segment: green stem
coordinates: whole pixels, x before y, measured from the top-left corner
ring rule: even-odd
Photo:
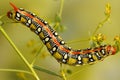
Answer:
[[[59,15],[61,18],[63,9],[64,1],[65,0],[61,0],[60,8]]]
[[[92,35],[92,37],[94,36],[99,29],[100,28],[106,23],[104,22],[107,22],[110,17],[110,15],[108,15],[103,21],[98,24],[95,30]],[[91,38],[89,38],[85,40],[76,40],[67,42],[68,44],[75,43],[82,41],[89,41]]]
[[[62,63],[60,63],[60,70],[63,80],[67,80],[65,73],[63,69]]]
[[[42,45],[37,53],[34,58],[31,64],[33,67],[33,65],[35,62],[37,58],[37,57],[40,53],[44,47],[44,45]]]
[[[10,69],[0,69],[0,71],[13,72],[19,72],[28,74],[33,75],[31,72],[26,71],[22,70]]]
[[[10,38],[7,34],[2,27],[3,26],[0,26],[0,30],[5,37],[11,45],[15,50],[19,56],[28,67],[29,68],[36,79],[36,80],[40,80],[36,73],[32,67],[26,59],[18,49]]]
[[[68,41],[67,44],[78,43],[78,42],[89,41],[91,39],[84,39],[82,40],[81,38],[80,40],[76,40]]]
[[[103,21],[99,23],[92,35],[93,37],[94,35],[99,29],[100,28],[106,23],[104,22],[107,22],[110,17],[110,15],[108,15]]]
[[[32,67],[35,69],[43,72],[44,72],[48,74],[49,74],[60,77],[61,79],[62,76],[57,74],[57,73],[47,70],[39,66],[36,65]]]

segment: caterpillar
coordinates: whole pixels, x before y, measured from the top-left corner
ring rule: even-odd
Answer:
[[[97,61],[103,60],[106,57],[110,55],[112,55],[116,53],[116,47],[111,45],[104,45],[94,48],[81,49],[77,50],[73,49],[72,48],[67,46],[63,39],[58,34],[46,21],[40,18],[36,15],[33,13],[26,10],[22,8],[18,8],[12,3],[9,4],[13,7],[13,10],[8,11],[7,14],[8,18],[9,18],[16,21],[21,23],[28,27],[32,31],[39,36],[41,40],[46,46],[51,55],[54,56],[57,61],[61,63],[77,66],[78,65],[91,64]]]

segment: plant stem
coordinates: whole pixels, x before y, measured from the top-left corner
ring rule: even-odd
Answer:
[[[31,71],[33,75],[36,79],[36,80],[40,80],[36,73],[32,67],[26,59],[18,49],[10,38],[7,34],[2,27],[3,26],[0,26],[0,30],[5,37],[8,41],[10,44],[15,50],[19,56],[28,67]]]
[[[64,1],[65,0],[61,0],[60,4],[61,2],[60,7],[59,15],[61,18],[63,9]]]
[[[49,74],[60,77],[61,79],[62,76],[57,74],[57,73],[50,71],[39,66],[36,65],[32,67],[35,69],[43,72],[44,72],[48,74]]]
[[[95,30],[92,35],[93,37],[98,30],[100,29],[98,28],[104,27],[102,26],[106,23],[104,22],[107,22],[110,17],[110,15],[108,15],[103,21],[98,24]]]
[[[109,20],[110,16],[109,14],[103,21],[98,24],[95,30],[92,35],[92,37],[94,36],[99,29],[99,28],[103,27],[103,26],[105,23],[106,22]],[[81,40],[75,40],[67,42],[68,44],[75,43],[82,41],[88,41],[92,38],[88,38],[89,39]]]
[[[89,41],[91,39],[85,39],[81,40],[83,39],[79,39],[77,40],[72,40],[67,42],[67,44],[77,43],[80,42]]]
[[[37,58],[37,57],[40,53],[44,47],[43,43],[42,45],[37,53],[34,58],[31,64],[33,67],[33,65],[35,62]]]
[[[65,73],[62,67],[63,67],[61,62],[60,65],[60,70],[63,80],[67,80]]]
[[[28,74],[33,75],[31,72],[26,71],[22,70],[10,69],[0,69],[0,71],[13,72],[19,72]]]

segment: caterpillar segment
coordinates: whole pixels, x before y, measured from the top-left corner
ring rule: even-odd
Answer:
[[[51,55],[55,57],[58,62],[71,65],[82,65],[95,63],[97,61],[102,60],[106,57],[108,56],[116,53],[116,48],[113,46],[109,45],[105,45],[91,49],[76,50],[72,49],[66,45],[64,41],[58,34],[47,22],[40,18],[36,15],[35,14],[25,10],[26,9],[21,8],[17,8],[14,4],[10,3],[10,4],[13,8],[14,10],[9,11],[7,14],[7,16],[11,19],[21,23],[28,27],[32,31],[38,35],[42,41],[46,46]]]

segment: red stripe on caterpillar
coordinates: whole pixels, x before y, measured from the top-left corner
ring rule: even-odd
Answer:
[[[99,47],[88,49],[75,50],[70,48],[71,47],[66,46],[64,41],[63,40],[58,34],[47,22],[40,18],[36,15],[30,12],[20,8],[17,8],[14,4],[10,3],[10,5],[15,9],[10,11],[7,14],[8,17],[14,20],[23,24],[28,27],[35,33],[39,36],[42,41],[46,46],[48,50],[51,54],[53,56],[61,63],[72,65],[77,65],[90,64],[95,62],[99,60],[103,60],[105,57],[116,53],[116,48],[114,46],[108,45],[104,45]]]

